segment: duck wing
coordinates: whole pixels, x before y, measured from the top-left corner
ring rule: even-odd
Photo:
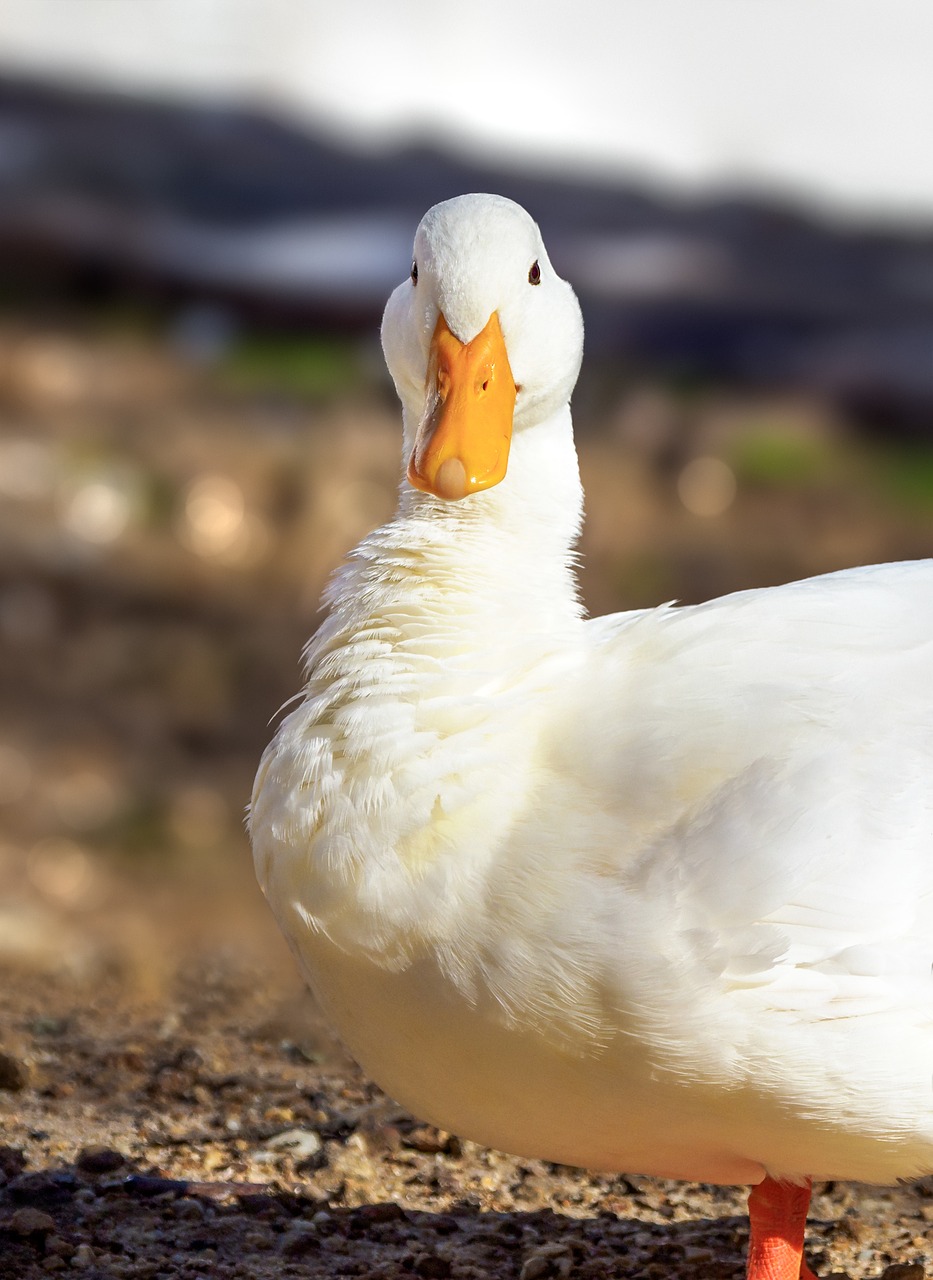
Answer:
[[[916,1004],[933,1012],[933,560],[842,572],[773,589],[744,592],[696,607],[618,615],[588,624],[591,642],[575,733],[561,737],[564,768],[573,769],[619,834],[611,854],[629,925],[626,961],[644,970],[643,988],[656,992],[662,969],[669,987],[687,973],[676,1006],[726,992],[757,990],[759,999],[823,1017],[845,1016],[888,1000]]]

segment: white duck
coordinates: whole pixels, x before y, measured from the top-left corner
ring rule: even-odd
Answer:
[[[933,560],[860,569],[693,606],[583,618],[572,565],[582,506],[568,401],[581,363],[582,323],[574,292],[554,272],[534,221],[500,196],[468,195],[433,207],[417,229],[411,276],[389,299],[382,328],[386,358],[403,405],[407,470],[395,518],[361,543],[329,588],[330,615],[308,647],[304,701],[283,721],[258,770],[251,820],[258,878],[307,977],[352,1053],[389,1093],[420,1116],[484,1143],[565,1164],[753,1186],[749,1272],[757,1280],[796,1280],[811,1176],[885,1182],[933,1171]]]

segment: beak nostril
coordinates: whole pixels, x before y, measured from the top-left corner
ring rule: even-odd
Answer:
[[[488,389],[489,384],[489,380],[487,379],[483,381],[482,386],[482,390],[485,391]]]

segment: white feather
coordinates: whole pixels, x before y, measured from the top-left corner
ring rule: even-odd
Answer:
[[[582,332],[576,300],[551,267],[536,227],[521,209],[497,197],[462,197],[428,213],[415,241],[420,283],[401,285],[387,304],[383,345],[403,403],[407,450],[422,408],[428,345],[439,311],[466,342],[498,308],[519,395],[508,475],[498,487],[451,504],[402,486],[397,517],[362,543],[329,588],[330,615],[308,648],[304,698],[282,723],[258,772],[251,817],[258,876],[301,964],[352,1051],[386,1089],[421,1115],[486,1143],[563,1162],[713,1181],[756,1181],[764,1174],[886,1180],[933,1171],[933,561],[876,566],[687,607],[582,619],[572,565],[581,507],[568,400],[579,366]],[[541,262],[542,286],[528,287],[530,261]]]

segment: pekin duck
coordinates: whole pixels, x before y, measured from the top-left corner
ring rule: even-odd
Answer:
[[[385,356],[403,406],[405,469],[395,518],[358,545],[328,591],[329,616],[308,647],[303,699],[282,722],[259,767],[250,816],[260,883],[310,984],[355,1058],[388,1093],[422,1118],[508,1152],[591,1168],[751,1186],[748,1275],[754,1280],[791,1280],[810,1274],[801,1252],[812,1177],[887,1182],[933,1172],[933,560],[866,567],[690,606],[585,618],[573,571],[582,505],[569,402],[582,359],[582,317],[572,288],[554,272],[537,226],[522,208],[499,196],[473,194],[434,206],[418,226],[410,275],[389,298],[382,329]]]

